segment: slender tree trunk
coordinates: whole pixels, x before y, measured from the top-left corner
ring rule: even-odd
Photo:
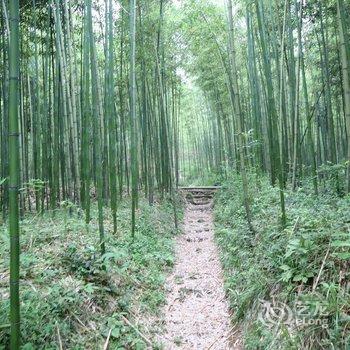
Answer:
[[[20,60],[19,45],[19,0],[11,0],[9,4],[10,30],[9,49],[9,221],[10,243],[10,309],[11,331],[11,350],[16,350],[20,348],[20,312],[19,289],[20,248],[19,237],[19,179],[20,175],[19,162],[19,135],[18,118],[19,96],[19,64]]]
[[[101,155],[102,151],[101,140],[102,136],[101,127],[101,117],[100,94],[100,90],[98,80],[98,73],[96,53],[93,31],[92,19],[91,0],[86,0],[87,6],[87,21],[90,43],[90,54],[91,72],[92,94],[93,127],[94,135],[95,158],[96,170],[96,184],[98,207],[98,217],[100,240],[100,245],[101,255],[105,254],[105,241],[103,217],[103,179]]]
[[[284,195],[284,182],[282,169],[282,165],[279,146],[280,144],[277,125],[277,113],[273,88],[271,67],[269,63],[269,57],[266,39],[265,26],[263,19],[263,13],[262,4],[257,0],[255,0],[260,38],[262,48],[263,64],[263,69],[267,87],[267,110],[270,119],[269,126],[271,130],[269,134],[272,144],[271,150],[272,154],[270,155],[271,161],[271,167],[277,175],[279,184],[280,194],[281,221],[283,228],[286,224],[285,200]]]
[[[345,38],[347,32],[346,31],[344,15],[344,11],[343,0],[337,0],[338,22],[340,41],[341,64],[342,68],[342,75],[343,91],[344,105],[345,115],[347,134],[347,146],[348,144],[347,155],[348,166],[347,170],[346,191],[348,194],[350,191],[350,67],[350,57],[348,57],[347,42]]]
[[[137,133],[137,127],[136,104],[136,72],[135,68],[136,52],[136,0],[130,0],[130,84],[129,88],[130,106],[131,134],[131,162],[132,192],[132,232],[133,238],[135,233],[136,219],[136,211],[138,199],[138,160]]]
[[[237,117],[238,137],[238,141],[240,165],[240,170],[242,178],[244,205],[247,219],[249,227],[252,232],[254,231],[252,224],[252,220],[250,206],[249,202],[248,181],[247,177],[245,160],[244,155],[244,144],[243,137],[242,120],[243,118],[241,108],[241,104],[239,94],[238,81],[236,63],[236,57],[234,45],[234,33],[232,11],[232,0],[227,0],[228,13],[229,29],[229,48],[231,68],[231,80],[233,85],[232,89],[234,94],[232,103],[234,112]]]
[[[298,25],[298,52],[296,72],[295,87],[295,96],[294,119],[294,127],[293,134],[294,138],[293,143],[293,158],[292,187],[294,191],[297,186],[297,175],[298,167],[301,167],[301,160],[299,156],[300,152],[300,142],[299,131],[300,117],[299,113],[300,109],[299,105],[300,97],[300,74],[301,70],[302,48],[301,34],[302,28],[303,4],[301,1],[300,6]],[[297,8],[297,2],[295,1],[296,12],[298,13]]]

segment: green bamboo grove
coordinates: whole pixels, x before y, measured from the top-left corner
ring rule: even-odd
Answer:
[[[350,58],[349,43],[350,25],[348,20],[349,4],[343,1],[243,1],[236,5],[234,15],[232,2],[228,0],[222,12],[215,6],[194,1],[188,3],[181,21],[181,34],[186,45],[192,64],[189,69],[196,78],[196,83],[202,102],[196,117],[201,128],[194,128],[189,136],[184,135],[184,154],[196,154],[196,162],[189,164],[183,156],[186,173],[202,175],[209,172],[225,175],[229,168],[241,173],[247,220],[251,222],[249,205],[253,202],[253,194],[249,192],[245,173],[269,174],[271,183],[279,187],[281,195],[281,224],[285,225],[287,217],[285,210],[284,189],[288,186],[296,190],[310,180],[315,194],[328,188],[325,184],[331,181],[333,188],[341,195],[349,192],[349,143],[350,138],[349,115],[349,66]],[[207,45],[200,45],[204,39]]]
[[[226,0],[220,7],[210,1],[124,0],[3,0],[0,5],[0,142],[0,201],[1,221],[8,222],[11,242],[11,341],[13,349],[19,348],[19,220],[28,212],[42,213],[73,205],[83,209],[87,230],[92,219],[92,205],[97,204],[99,248],[102,255],[107,252],[105,233],[118,235],[117,215],[119,203],[126,197],[131,198],[130,218],[132,234],[135,235],[140,196],[144,196],[151,206],[158,199],[169,198],[173,206],[176,227],[175,190],[181,183],[214,174],[218,180],[236,172],[240,175],[242,184],[242,202],[250,232],[256,232],[252,223],[254,195],[250,190],[249,183],[267,175],[280,194],[280,221],[283,228],[288,220],[285,202],[285,189],[290,188],[295,191],[307,184],[316,196],[332,187],[339,197],[350,192],[350,5],[345,0]],[[111,213],[113,228],[105,227],[104,217]]]
[[[40,212],[55,208],[67,202],[78,204],[85,210],[86,222],[90,222],[90,209],[92,198],[98,201],[102,252],[103,250],[103,209],[108,206],[113,214],[114,227],[113,232],[117,232],[116,215],[119,199],[130,191],[133,198],[133,213],[137,208],[137,194],[141,190],[152,204],[154,191],[170,192],[175,174],[177,136],[174,130],[176,124],[179,101],[179,79],[176,75],[174,63],[164,57],[170,55],[163,42],[163,3],[155,1],[136,4],[130,3],[130,10],[127,2],[103,1],[97,5],[90,1],[34,1],[21,2],[21,51],[20,100],[19,110],[21,183],[20,204],[21,214],[28,210]],[[7,178],[9,170],[9,149],[6,142],[9,132],[7,114],[8,104],[7,79],[3,80],[1,100],[1,178]],[[2,75],[6,78],[9,60],[8,53],[9,37],[7,27],[9,15],[9,9],[5,1],[2,7]],[[1,188],[1,202],[2,214],[6,219],[9,203],[9,185],[6,181]]]
[[[128,2],[102,1],[98,4],[90,0],[80,1],[32,1],[21,2],[20,9],[17,1],[3,2],[1,8],[1,73],[2,77],[0,125],[1,145],[1,192],[0,203],[3,221],[9,219],[11,240],[11,346],[15,350],[19,345],[19,217],[29,211],[42,212],[72,205],[79,205],[84,211],[87,225],[91,220],[91,204],[97,200],[101,255],[106,252],[104,219],[106,209],[111,212],[113,219],[113,234],[118,234],[117,219],[118,202],[130,192],[132,197],[132,229],[134,233],[139,193],[144,193],[152,206],[155,191],[163,195],[173,193],[177,156],[177,135],[174,127],[177,122],[179,107],[179,82],[173,61],[165,57],[170,55],[163,42],[163,2]],[[18,11],[22,17],[18,22]]]

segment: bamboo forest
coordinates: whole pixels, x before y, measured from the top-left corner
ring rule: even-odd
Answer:
[[[125,349],[244,350],[349,350],[350,342],[350,1],[344,0],[0,0],[0,350],[90,350]]]

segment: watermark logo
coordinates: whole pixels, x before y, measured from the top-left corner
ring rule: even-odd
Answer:
[[[325,307],[321,305],[318,305],[311,310],[308,306],[299,301],[297,302],[291,307],[284,303],[275,301],[273,302],[262,300],[261,303],[261,308],[258,317],[260,321],[270,328],[276,327],[280,325],[284,325],[288,327],[296,327],[300,328],[310,326],[320,326],[323,328],[328,328],[328,314]]]

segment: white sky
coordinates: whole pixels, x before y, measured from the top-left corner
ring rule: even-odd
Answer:
[[[212,3],[221,7],[224,7],[225,5],[225,0],[202,0],[204,1],[208,1]],[[180,7],[181,5],[185,0],[173,0],[174,5]]]
[[[209,0],[210,2],[219,6],[224,7],[225,5],[225,0]]]

